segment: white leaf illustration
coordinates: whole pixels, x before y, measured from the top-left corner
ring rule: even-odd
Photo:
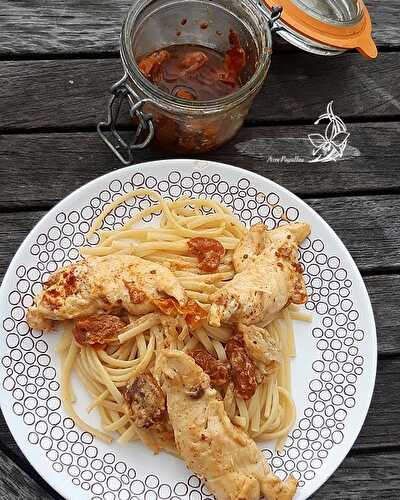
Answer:
[[[348,138],[349,138],[350,134],[345,132],[339,132],[334,138],[332,142],[338,146],[340,146],[346,142],[347,142]]]
[[[318,133],[308,134],[308,138],[313,146],[316,148],[320,148],[322,146],[326,143],[326,138],[320,134]]]
[[[313,158],[312,162],[322,162],[335,161],[343,156],[350,135],[347,131],[347,127],[341,118],[335,115],[333,111],[333,101],[330,101],[327,106],[326,113],[323,114],[313,123],[318,124],[325,120],[329,121],[326,126],[324,135],[317,133],[309,134],[308,138],[313,146]]]

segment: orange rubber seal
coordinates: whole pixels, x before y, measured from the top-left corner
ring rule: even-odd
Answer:
[[[325,23],[313,17],[302,10],[290,0],[263,0],[270,10],[274,6],[279,6],[283,7],[281,19],[284,23],[297,32],[317,42],[341,49],[348,49],[355,48],[366,57],[371,59],[377,57],[377,49],[372,37],[372,28],[370,16],[367,9],[364,4],[363,0],[357,0],[362,13],[361,20],[352,25],[336,25]]]

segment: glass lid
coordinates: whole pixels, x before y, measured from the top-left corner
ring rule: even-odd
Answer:
[[[367,9],[364,4],[363,0],[261,0],[267,8],[267,12],[274,18],[272,12],[276,11],[278,7],[283,9],[279,18],[274,21],[274,30],[289,42],[305,50],[319,54],[328,55],[335,55],[349,49],[355,49],[368,58],[376,58],[377,50],[371,34],[372,30],[370,17]]]
[[[358,1],[356,0],[293,0],[294,3],[302,10],[311,16],[327,24],[353,24],[361,20],[362,14],[362,10]]]

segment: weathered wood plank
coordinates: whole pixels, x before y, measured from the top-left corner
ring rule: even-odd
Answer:
[[[399,474],[400,462],[400,452],[388,453],[366,454],[349,456],[345,459],[339,468],[333,475],[311,498],[314,500],[335,500],[339,499],[352,500],[360,500],[385,499],[392,500],[399,497],[400,485],[400,478]]]
[[[400,408],[394,395],[399,394],[400,388],[400,358],[397,357],[392,359],[382,359],[378,361],[375,389],[369,411],[363,427],[354,445],[355,449],[367,449],[375,447],[391,447],[400,445]],[[378,337],[378,343],[382,339],[380,338],[379,323],[377,327]]]
[[[399,333],[400,327],[400,313],[399,309],[400,299],[400,275],[380,275],[363,277],[367,287],[373,308],[377,330],[379,348],[379,352],[383,354],[391,354],[400,352],[400,337]]]
[[[397,70],[400,65],[400,53],[383,53],[377,61],[368,61],[353,53],[336,58],[322,58],[304,53],[291,53],[278,55],[273,63],[265,84],[254,103],[248,118],[250,122],[278,122],[290,120],[305,120],[314,121],[325,109],[328,101],[335,100],[334,110],[344,119],[367,117],[388,117],[400,114],[399,88],[397,78]],[[104,115],[110,87],[122,74],[120,59],[80,60],[18,61],[3,62],[0,83],[2,94],[0,102],[0,128],[9,130],[51,127],[83,127],[94,126]],[[123,124],[129,124],[127,113]]]
[[[46,485],[46,489],[41,486],[35,479],[38,479],[38,477],[34,470],[29,466],[29,474],[22,469],[4,453],[0,450],[0,498],[5,499],[14,499],[29,500],[36,499],[45,500],[62,499],[57,493],[53,494],[49,492],[52,491],[50,487]],[[43,483],[43,480],[39,477],[39,482]]]
[[[114,2],[87,0],[83,2],[72,0],[67,1],[55,0],[50,3],[44,3],[38,0],[21,0],[17,3],[11,0],[2,0],[1,5],[2,37],[0,43],[0,53],[8,55],[17,54],[76,53],[117,52],[119,44],[119,36],[123,19],[131,5],[131,0],[122,0]],[[400,45],[400,34],[397,23],[397,0],[387,0],[383,2],[376,0],[367,0],[366,2],[373,20],[375,41],[380,48],[396,47]],[[288,47],[276,35],[275,40],[275,47]]]
[[[286,187],[297,194],[307,197],[333,193],[379,192],[400,188],[400,164],[398,160],[400,148],[399,123],[374,123],[370,124],[356,124],[349,126],[349,146],[342,161],[328,163],[274,162],[283,157],[294,159],[298,155],[311,158],[312,147],[307,138],[307,134],[320,129],[312,126],[270,127],[255,127],[245,128],[227,145],[201,158],[224,162],[256,172]],[[84,133],[31,134],[0,135],[0,154],[2,161],[0,172],[0,207],[46,206],[64,197],[72,190],[100,175],[121,167],[121,163],[117,160],[94,132]],[[160,151],[148,148],[137,152],[134,162],[138,162],[160,159]],[[162,158],[172,158],[177,156],[162,153]]]
[[[343,241],[352,255],[357,265],[364,271],[372,271],[375,267],[396,268],[400,265],[400,251],[396,235],[400,230],[400,220],[397,215],[400,208],[400,196],[396,195],[390,196],[343,197],[327,199],[313,199],[307,201],[331,226]]]
[[[379,0],[366,0],[364,2],[369,10],[372,19],[374,40],[379,47],[398,47],[400,44],[400,32],[398,24],[395,20],[398,15],[398,4],[395,0],[391,0],[383,2]]]
[[[17,5],[13,0],[2,0],[1,15],[4,36],[0,48],[0,52],[7,55],[18,54],[34,54],[87,52],[91,53],[102,52],[117,52],[119,45],[119,35],[123,19],[132,4],[131,0],[122,0],[115,2],[88,0],[84,2],[73,0],[63,1],[59,0],[44,3],[39,0],[27,0],[19,1]]]
[[[0,408],[0,431],[1,441],[6,448],[6,450],[10,450],[12,455],[16,456],[16,459],[23,469],[30,463],[28,461],[22,453],[11,434],[4,418],[4,417],[2,412]]]

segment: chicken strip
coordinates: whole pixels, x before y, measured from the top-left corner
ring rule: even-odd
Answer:
[[[155,303],[168,299],[174,299],[174,304],[184,307],[188,302],[185,291],[171,271],[161,264],[151,262],[135,256],[123,255],[113,255],[102,257],[90,257],[65,267],[53,273],[43,287],[42,291],[36,296],[34,305],[28,309],[27,317],[29,325],[33,328],[48,330],[52,328],[54,321],[72,319],[91,315],[114,312],[124,310],[131,314],[143,314],[155,309]]]
[[[245,432],[232,424],[216,391],[210,387],[209,377],[194,361],[191,357],[181,351],[164,351],[162,361],[162,368],[164,379],[163,389],[167,398],[167,409],[174,433],[177,449],[187,465],[192,471],[202,477],[217,500],[259,500],[262,495],[268,500],[288,500],[294,497],[297,486],[296,480],[290,476],[285,483],[272,473],[264,456],[253,440],[249,438]]]
[[[248,326],[239,324],[237,330],[242,336],[247,353],[256,364],[259,369],[264,375],[268,375],[276,371],[282,360],[281,350],[277,342],[271,337],[266,329],[252,325]]]
[[[306,302],[307,296],[301,267],[297,260],[298,246],[301,241],[310,231],[310,226],[306,224],[300,224],[286,225],[270,232],[263,225],[257,224],[251,228],[235,250],[233,258],[235,270],[238,272],[230,282],[211,296],[212,304],[210,308],[208,320],[210,325],[219,326],[223,323],[241,323],[247,325],[255,324],[261,322],[265,323],[273,319],[277,312],[290,303],[301,304]]]
[[[309,224],[303,223],[294,223],[279,227],[273,230],[268,230],[264,224],[258,223],[251,227],[248,233],[238,244],[234,252],[232,261],[236,272],[240,272],[244,270],[253,257],[262,253],[272,239],[273,240],[281,239],[283,234],[289,231],[291,236],[294,238],[298,245],[310,234],[310,228]]]
[[[242,271],[246,268],[253,257],[262,253],[269,241],[268,232],[265,225],[260,223],[251,227],[247,234],[238,244],[232,256],[232,260],[234,268],[237,273]]]

